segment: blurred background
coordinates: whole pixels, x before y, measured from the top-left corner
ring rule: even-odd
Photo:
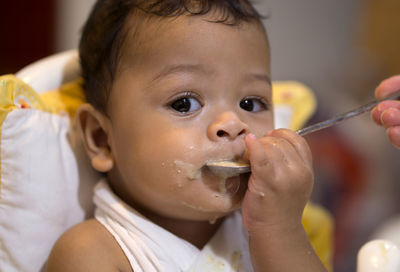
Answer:
[[[268,16],[265,22],[270,40],[272,53],[272,80],[297,80],[304,83],[314,90],[318,103],[318,109],[310,123],[322,120],[356,107],[373,99],[373,91],[382,79],[400,73],[400,0],[357,0],[347,1],[295,0],[258,0],[256,5],[263,14]],[[306,137],[314,153],[316,180],[312,199],[330,210],[335,219],[335,254],[334,258],[335,272],[355,271],[357,250],[377,232],[384,222],[400,214],[400,152],[390,145],[382,129],[375,126],[366,114],[338,126]],[[2,2],[2,15],[0,19],[0,74],[14,73],[31,62],[57,52],[76,48],[82,25],[94,0],[17,0]]]

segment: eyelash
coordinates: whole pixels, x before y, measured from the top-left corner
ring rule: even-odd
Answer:
[[[173,105],[181,100],[186,99],[195,99],[198,104],[199,108],[203,107],[203,103],[202,103],[199,95],[191,91],[186,91],[186,92],[178,94],[178,95],[172,98],[170,103],[168,103],[168,107],[179,114],[186,115],[199,110],[189,111],[180,111],[174,108]]]
[[[258,112],[262,111],[271,109],[270,108],[270,104],[269,101],[268,101],[264,98],[257,96],[246,96],[248,97],[244,97],[239,103],[240,107],[244,110],[246,109],[242,108],[241,103],[246,100],[254,100],[261,104],[262,109],[254,112]]]
[[[178,113],[184,115],[190,114],[199,110],[203,107],[203,103],[202,103],[199,95],[191,91],[186,91],[188,92],[181,93],[172,98],[170,103],[167,104],[168,108],[169,108]],[[244,110],[250,112],[255,112],[255,113],[263,111],[270,109],[270,103],[264,98],[257,96],[248,96],[239,101],[239,107]],[[196,108],[194,110],[192,109],[193,103]],[[256,103],[260,103],[258,105],[251,101],[256,101]],[[252,103],[246,103],[246,101],[250,101]],[[196,101],[191,101],[192,98]],[[262,107],[258,109],[257,107]],[[256,110],[253,109],[256,108]]]

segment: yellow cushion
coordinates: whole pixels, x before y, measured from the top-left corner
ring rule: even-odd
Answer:
[[[302,222],[306,232],[314,249],[322,262],[328,270],[328,271],[332,271],[333,267],[333,230],[334,222],[332,217],[329,212],[319,205],[308,203],[304,211],[303,216]]]
[[[293,130],[297,130],[303,127],[304,125],[316,110],[316,100],[312,90],[305,85],[299,82],[295,81],[277,81],[272,83],[273,91],[273,103],[275,108],[287,108],[291,110],[291,114],[289,117],[289,124],[284,127],[290,128]]]

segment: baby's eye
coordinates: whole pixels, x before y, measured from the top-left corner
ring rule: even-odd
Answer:
[[[268,107],[266,102],[261,98],[244,98],[244,99],[240,101],[240,107],[245,110],[251,112],[259,112],[267,109]]]
[[[183,97],[177,99],[170,104],[170,107],[174,109],[174,110],[178,112],[183,113],[193,112],[198,110],[201,108],[201,104],[200,103],[196,98],[192,97]]]

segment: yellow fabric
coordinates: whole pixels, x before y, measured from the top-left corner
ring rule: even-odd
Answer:
[[[312,203],[308,203],[304,211],[302,221],[305,230],[308,236],[313,247],[320,259],[327,269],[329,271],[333,271],[333,266],[332,262],[333,254],[333,229],[334,223],[333,219],[329,213],[322,207],[318,205]]]
[[[42,110],[46,111],[45,104],[40,97],[29,85],[25,83],[21,80],[12,75],[5,75],[0,77],[0,125],[2,124],[7,114],[11,111],[20,108],[33,108]]]
[[[312,91],[307,86],[296,81],[277,81],[272,83],[273,95],[273,103],[275,106],[280,105],[287,105],[293,109],[293,117],[290,124],[290,128],[293,130],[297,130],[303,127],[306,122],[311,116],[315,112],[316,106],[316,100],[314,95]]]
[[[73,118],[77,109],[85,100],[81,79],[65,84],[58,89],[39,94],[23,81],[12,75],[0,76],[0,125],[9,111],[21,108],[32,108],[46,112],[57,114],[62,114],[66,113]]]
[[[21,108],[33,108],[55,114],[68,114],[73,117],[78,106],[85,101],[82,87],[82,79],[64,85],[59,89],[50,91],[39,95],[28,85],[13,75],[0,76],[0,137],[1,135],[1,125],[8,112]],[[306,207],[303,216],[303,225],[315,250],[322,261],[329,271],[332,271],[333,225],[333,221],[329,214],[321,207],[317,205],[309,203]],[[284,82],[274,82],[273,87],[273,101],[275,106],[281,104],[288,105],[293,108],[294,115],[291,124],[291,128],[295,130],[300,128],[308,119],[314,111],[316,106],[315,99],[311,90],[299,82],[286,81]]]
[[[60,87],[60,89],[49,91],[45,93],[41,94],[41,97],[47,106],[50,111],[54,113],[61,113],[65,112],[69,114],[70,117],[74,117],[76,111],[80,104],[82,104],[85,100],[85,96],[82,87],[83,79],[79,79],[77,80],[66,84]]]

